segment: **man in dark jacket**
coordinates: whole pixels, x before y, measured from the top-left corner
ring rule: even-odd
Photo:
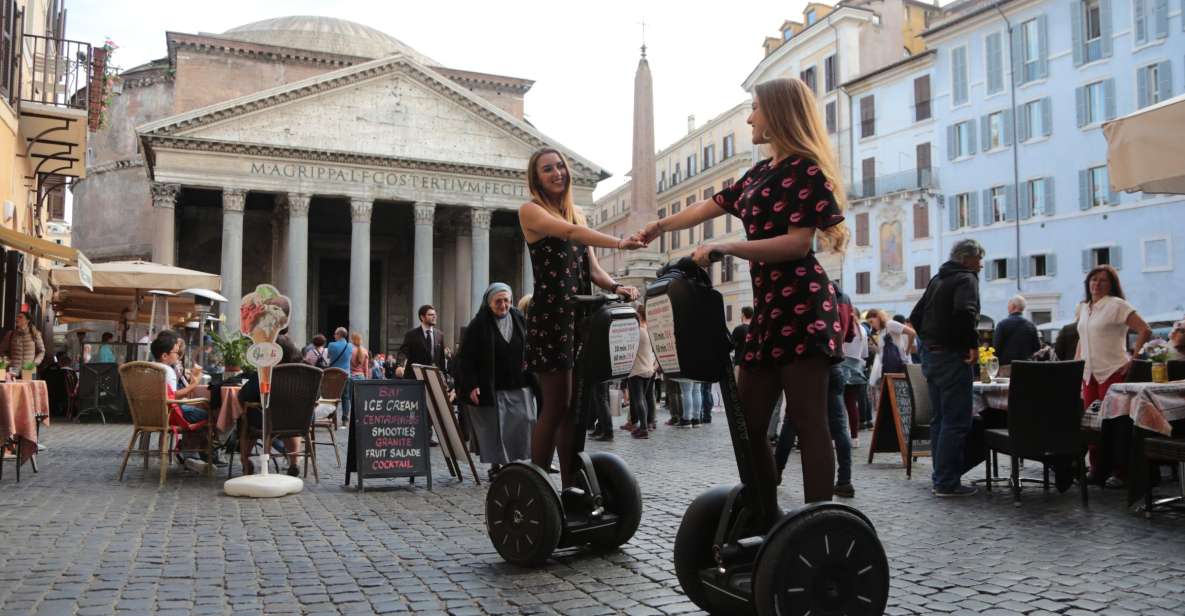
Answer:
[[[1041,347],[1040,339],[1035,325],[1023,316],[1026,305],[1025,297],[1017,295],[1008,301],[1009,316],[998,323],[993,336],[993,345],[1001,366],[1006,366],[1015,361],[1022,361],[1030,359]]]
[[[978,288],[978,277],[985,251],[976,240],[967,239],[958,242],[952,249],[949,261],[942,265],[938,274],[931,279],[924,294],[912,311],[910,319],[924,344],[923,371],[927,379],[933,410],[930,430],[933,461],[932,481],[934,494],[938,496],[966,496],[977,492],[974,487],[961,484],[965,443],[972,424],[972,366],[977,356],[978,339],[976,329],[980,308]]]

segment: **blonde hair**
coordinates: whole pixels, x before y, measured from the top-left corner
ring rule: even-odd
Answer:
[[[794,78],[780,78],[757,84],[755,94],[767,126],[767,137],[772,148],[777,154],[785,156],[797,156],[813,160],[821,169],[826,180],[830,182],[834,200],[842,213],[846,209],[847,203],[838,162],[828,137],[824,122],[812,90],[801,80]],[[818,231],[820,250],[844,253],[849,237],[847,224],[842,222]]]
[[[572,194],[572,181],[571,168],[567,159],[562,153],[553,148],[542,148],[535,151],[529,159],[527,173],[528,187],[533,202],[539,205],[553,215],[572,224],[586,225],[584,216],[575,205]],[[555,154],[560,160],[566,171],[566,181],[563,193],[558,203],[553,202],[542,186],[542,182],[538,175],[537,164],[539,159],[546,154]]]
[[[350,341],[357,347],[362,348],[362,337],[360,332],[354,332],[350,334]]]
[[[527,314],[533,295],[528,293],[522,296],[517,303],[517,309],[525,315]]]

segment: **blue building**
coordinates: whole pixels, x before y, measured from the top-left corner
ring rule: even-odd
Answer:
[[[1006,300],[1019,292],[1027,298],[1029,316],[1038,323],[1062,323],[1073,319],[1075,305],[1084,298],[1084,275],[1093,265],[1109,263],[1119,270],[1126,295],[1148,321],[1182,317],[1185,306],[1185,196],[1112,193],[1107,175],[1107,150],[1102,123],[1181,93],[1185,84],[1185,0],[967,0],[947,7],[947,17],[922,34],[934,59],[917,58],[892,71],[911,82],[929,75],[924,97],[934,120],[902,126],[889,149],[885,138],[856,146],[853,162],[867,156],[891,168],[909,169],[906,161],[919,157],[913,168],[933,167],[932,180],[915,172],[903,211],[927,216],[931,238],[907,238],[906,277],[927,265],[935,272],[952,243],[970,236],[988,250],[980,285],[983,313],[996,321],[1006,315]],[[878,123],[885,114],[915,115],[919,89],[877,77],[856,85],[878,100],[868,106]],[[875,283],[869,291],[870,300],[905,307],[918,292],[914,280],[889,297]],[[918,129],[929,126],[932,160],[920,161]],[[843,269],[846,287],[855,288],[859,260]],[[853,100],[853,123],[862,104]]]
[[[1101,128],[1103,122],[1173,96],[1175,83],[1185,83],[1185,37],[1181,2],[1161,0],[1010,1],[974,3],[924,34],[929,47],[936,51],[934,81],[939,180],[944,198],[943,232],[952,242],[967,236],[980,240],[989,251],[981,286],[984,314],[997,318],[1004,315],[1007,298],[1019,291],[1025,295],[1035,320],[1072,320],[1075,304],[1083,299],[1083,274],[1097,264],[1108,263],[1119,269],[1129,299],[1146,316],[1185,313],[1185,253],[1174,250],[1184,240],[1185,200],[1179,196],[1112,193],[1107,177],[1106,144]]]

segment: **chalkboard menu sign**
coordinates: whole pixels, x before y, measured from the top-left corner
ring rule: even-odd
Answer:
[[[890,373],[883,376],[878,410],[873,430],[868,463],[872,462],[874,453],[900,452],[903,464],[910,468],[911,459],[908,443],[912,419],[912,394],[909,383],[904,374]]]
[[[349,485],[351,472],[357,472],[359,490],[364,489],[364,479],[378,478],[427,477],[427,488],[431,488],[428,410],[423,382],[411,380],[351,380],[351,407],[345,483]]]

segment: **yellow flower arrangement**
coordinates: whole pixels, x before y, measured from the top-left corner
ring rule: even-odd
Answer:
[[[995,348],[990,346],[985,345],[978,348],[978,361],[979,365],[986,365],[991,359],[995,359]]]

